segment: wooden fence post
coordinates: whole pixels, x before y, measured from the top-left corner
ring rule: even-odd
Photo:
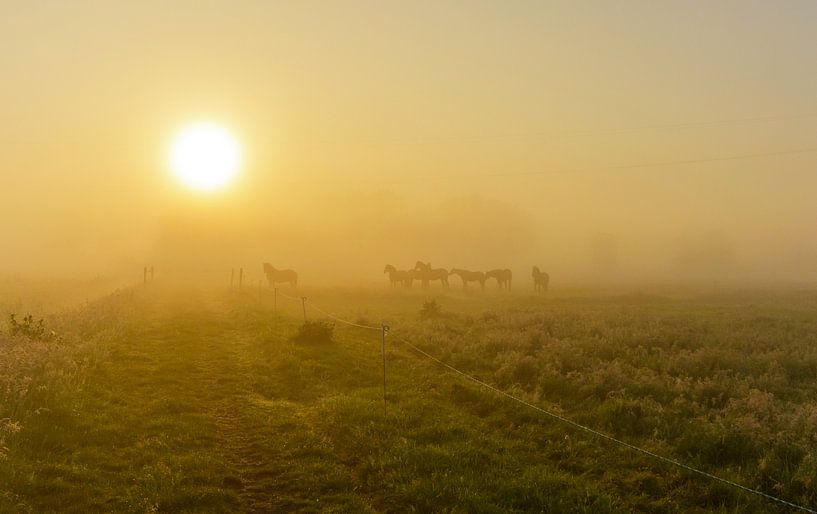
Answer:
[[[383,381],[383,395],[384,417],[387,415],[387,408],[386,385],[386,349],[385,345],[386,335],[389,330],[388,326],[384,324],[381,324],[381,347],[382,359]]]
[[[148,269],[146,265],[143,269],[143,284],[146,284],[147,280],[147,271]]]
[[[235,269],[233,268],[231,268],[231,274],[230,283],[230,287],[233,288],[234,286],[234,281]]]

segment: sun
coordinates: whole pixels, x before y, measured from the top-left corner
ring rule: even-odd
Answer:
[[[171,146],[170,165],[177,178],[188,187],[203,191],[212,191],[224,187],[232,181],[238,172],[241,162],[241,150],[237,141],[226,128],[214,123],[202,122],[187,126],[178,135]]]

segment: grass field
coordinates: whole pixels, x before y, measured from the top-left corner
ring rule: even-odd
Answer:
[[[276,316],[271,293],[151,286],[120,291],[47,316],[44,324],[57,335],[45,342],[25,335],[0,335],[0,512],[100,511],[159,512],[287,511],[552,512],[786,512],[771,502],[689,473],[579,431],[467,381],[411,350],[405,340],[451,365],[530,402],[628,442],[751,487],[814,508],[817,503],[817,292],[750,291],[726,293],[608,294],[575,291],[544,296],[328,289],[303,292],[311,303],[361,324],[389,323],[387,370],[388,411],[383,413],[380,332],[336,325],[332,342],[294,342],[293,337],[303,322],[300,302],[279,297]],[[422,316],[422,303],[435,298],[441,311]],[[24,310],[26,303],[3,303]]]

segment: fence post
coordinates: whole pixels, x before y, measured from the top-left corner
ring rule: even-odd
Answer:
[[[239,269],[239,281],[238,286],[240,290],[242,288],[243,280],[243,267]]]
[[[386,381],[386,352],[385,343],[386,335],[389,330],[388,326],[384,324],[381,324],[381,348],[382,358],[383,380],[383,399],[384,417],[386,417],[387,413]]]
[[[148,270],[147,266],[144,266],[143,271],[143,283],[146,284],[147,280],[147,270]]]
[[[234,286],[234,281],[235,269],[233,268],[231,268],[231,274],[230,283],[230,287],[233,288]]]
[[[305,296],[301,298],[302,300],[303,315],[304,319],[304,323],[306,323],[307,319],[305,304],[305,303],[307,299]]]
[[[150,269],[151,281],[153,281],[155,277],[154,272],[155,272],[154,265],[151,265]]]

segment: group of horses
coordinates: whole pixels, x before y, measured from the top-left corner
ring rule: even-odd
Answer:
[[[463,285],[463,289],[467,289],[469,283],[474,282],[479,284],[484,291],[486,280],[495,279],[500,289],[506,289],[510,291],[513,275],[511,269],[494,269],[486,272],[478,271],[471,271],[459,268],[448,270],[444,268],[432,268],[430,262],[417,261],[414,268],[409,270],[399,270],[390,264],[385,266],[384,273],[387,273],[392,287],[401,286],[411,288],[415,280],[421,282],[423,288],[429,287],[430,282],[439,280],[444,288],[450,287],[448,277],[452,275],[458,275]],[[540,271],[538,267],[534,266],[532,273],[535,291],[543,291],[548,289],[549,275],[545,272]]]
[[[410,288],[415,280],[420,281],[423,288],[429,287],[430,282],[439,280],[444,288],[449,287],[449,275],[457,275],[463,283],[463,289],[467,289],[469,283],[476,281],[484,291],[486,280],[495,279],[500,289],[506,289],[510,291],[513,274],[510,269],[494,269],[486,272],[478,271],[472,271],[456,268],[449,270],[442,268],[433,268],[429,262],[417,261],[414,268],[409,270],[398,270],[392,265],[385,265],[384,273],[388,274],[392,288],[398,285]],[[298,274],[292,269],[277,269],[269,263],[265,262],[262,267],[270,286],[274,288],[277,283],[287,283],[294,287],[298,285]],[[534,266],[532,272],[535,291],[544,291],[548,290],[549,276],[546,272],[541,272],[538,267]]]

